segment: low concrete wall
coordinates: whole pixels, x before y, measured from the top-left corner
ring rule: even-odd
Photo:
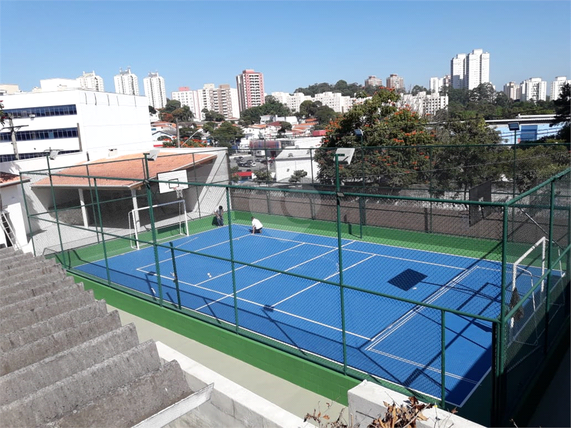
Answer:
[[[217,428],[224,426],[238,428],[314,428],[314,426],[263,398],[207,368],[175,350],[160,342],[156,342],[160,358],[166,361],[177,360],[181,367],[192,390],[197,391],[210,384],[215,384],[210,400],[192,411],[172,422],[166,427],[173,428],[184,427]]]
[[[357,386],[348,391],[350,426],[353,428],[363,428],[368,426],[373,420],[385,415],[387,409],[384,403],[400,405],[405,404],[408,400],[407,396],[383,387],[365,380]],[[415,425],[419,428],[448,428],[452,427],[473,428],[484,428],[483,426],[470,421],[436,407],[422,411],[422,415],[429,419],[425,421],[417,420]]]

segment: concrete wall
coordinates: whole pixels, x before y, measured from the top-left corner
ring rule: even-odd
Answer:
[[[399,406],[408,402],[408,397],[404,395],[381,386],[364,380],[360,384],[348,391],[350,427],[355,428],[366,428],[374,419],[385,415],[387,408],[384,404],[385,402],[390,405],[395,404]],[[429,419],[425,421],[417,420],[416,423],[417,428],[448,428],[452,427],[473,428],[483,428],[483,426],[436,407],[422,411],[421,414]]]
[[[215,428],[222,427],[245,428],[276,428],[280,427],[289,428],[308,428],[314,426],[265,399],[229,380],[160,342],[156,342],[159,356],[166,361],[176,360],[184,371],[191,390],[197,391],[213,383],[214,387],[209,401],[166,426],[170,428],[181,427],[210,427]]]

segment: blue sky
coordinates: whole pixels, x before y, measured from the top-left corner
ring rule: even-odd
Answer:
[[[297,88],[323,82],[334,83],[341,79],[362,84],[370,74],[383,79],[393,73],[403,76],[407,89],[417,84],[428,87],[430,77],[449,74],[450,61],[456,54],[481,49],[490,53],[490,78],[498,91],[509,81],[519,82],[532,77],[540,77],[549,83],[558,75],[571,79],[571,1],[554,1],[195,1],[19,1],[1,0],[0,5],[0,83],[14,83],[27,92],[47,78],[76,78],[84,72],[94,71],[104,79],[106,91],[114,92],[113,75],[128,67],[139,76],[141,94],[143,90],[142,79],[150,72],[157,72],[164,77],[168,96],[182,85],[197,90],[207,83],[236,85],[235,75],[248,68],[264,73],[266,93],[280,91],[292,93]]]

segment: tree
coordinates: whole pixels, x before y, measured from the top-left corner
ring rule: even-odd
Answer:
[[[291,183],[296,183],[300,182],[303,177],[307,176],[307,172],[303,170],[295,170],[292,175],[289,179],[288,181]]]
[[[285,117],[291,115],[290,109],[285,105],[280,102],[273,96],[267,96],[263,105],[247,109],[241,112],[241,123],[247,126],[252,124],[259,123],[261,116],[268,115],[282,116]]]
[[[445,122],[437,129],[436,136],[439,143],[447,146],[434,149],[432,158],[433,162],[431,180],[434,193],[439,194],[451,189],[459,189],[466,193],[471,187],[492,180],[499,180],[502,174],[507,172],[505,165],[512,165],[508,162],[502,162],[507,154],[507,150],[502,150],[501,144],[501,137],[498,132],[488,127],[483,118],[473,120],[463,121],[458,120]]]
[[[272,177],[270,172],[265,169],[259,169],[254,172],[255,178],[254,180],[257,182],[267,182],[272,180]]]
[[[211,122],[223,122],[225,119],[223,115],[215,111],[204,108],[201,113],[204,113],[204,120]]]
[[[327,106],[320,106],[316,111],[313,116],[318,120],[318,124],[321,125],[325,125],[334,120],[337,116],[338,115],[331,107]]]
[[[285,121],[281,121],[283,122],[280,122],[280,128],[278,131],[278,136],[282,136],[288,131],[292,130],[292,126],[291,123]]]
[[[435,141],[431,133],[425,131],[426,120],[421,118],[409,109],[399,109],[394,105],[401,97],[394,91],[382,87],[372,98],[354,106],[350,111],[332,121],[320,149],[316,151],[316,160],[319,166],[319,171],[317,177],[320,182],[331,184],[335,182],[334,149],[340,147],[351,147],[356,149],[351,165],[343,165],[339,170],[340,179],[346,183],[399,187],[417,183],[420,178],[419,174],[428,162],[428,156],[415,146],[430,144]],[[360,129],[363,134],[362,139],[355,134],[355,129]]]
[[[157,113],[157,111],[153,106],[149,105],[149,112],[152,116],[153,115]]]
[[[183,106],[173,111],[172,110],[172,114],[175,119],[176,120],[180,122],[186,122],[191,121],[194,117],[194,115],[188,106]]]
[[[310,117],[314,117],[314,116],[318,109],[322,106],[322,102],[318,101],[316,101],[306,100],[301,103],[299,109],[299,115],[306,118]]]
[[[571,85],[567,83],[563,85],[558,99],[554,101],[554,104],[556,116],[551,126],[561,123],[565,123],[563,127],[558,133],[557,137],[568,143],[571,142],[570,128],[571,106]]]
[[[174,116],[171,114],[177,109],[181,108],[181,104],[180,101],[176,100],[167,100],[165,107],[159,110],[159,118],[164,121],[171,122],[175,121],[174,120]]]
[[[425,92],[428,94],[431,92],[423,86],[417,85],[416,85],[412,88],[411,93],[412,95],[416,95],[421,92]]]
[[[210,132],[211,137],[216,141],[222,146],[231,147],[232,143],[238,139],[243,137],[244,135],[240,127],[236,126],[229,122],[222,122],[218,127]]]

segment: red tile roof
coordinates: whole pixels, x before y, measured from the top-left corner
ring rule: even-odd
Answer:
[[[112,160],[96,161],[74,166],[60,171],[52,171],[52,182],[54,187],[69,188],[88,188],[93,186],[110,188],[135,188],[141,186],[145,177],[145,168],[144,155],[140,153],[113,158]],[[194,166],[212,161],[218,156],[212,153],[196,153],[170,154],[160,153],[154,161],[148,160],[149,178],[156,178],[157,174],[165,172],[187,169]],[[33,184],[33,187],[50,187],[50,178],[45,178]],[[91,179],[83,177],[89,175]]]

